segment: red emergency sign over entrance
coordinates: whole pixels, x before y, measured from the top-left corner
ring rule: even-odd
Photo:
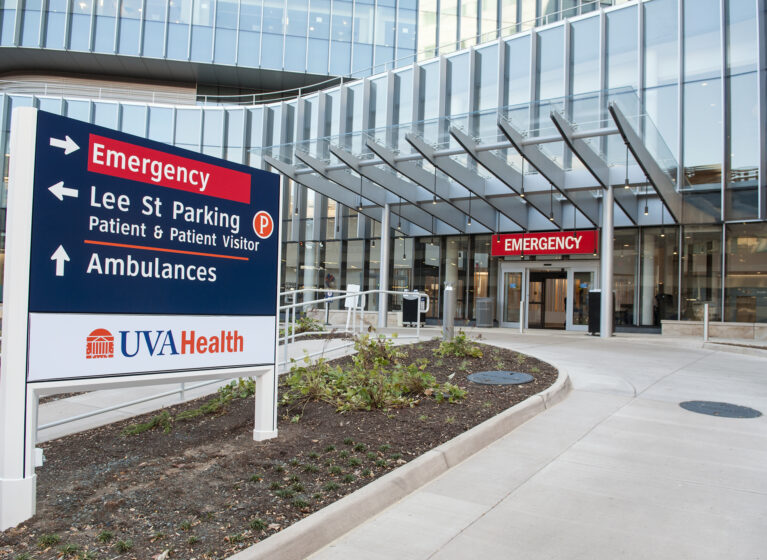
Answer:
[[[492,236],[491,251],[492,256],[535,255],[594,254],[597,252],[598,236],[597,230],[583,230],[585,231],[531,233],[519,234],[501,234]]]
[[[93,134],[89,134],[89,147],[88,171],[190,192],[194,192],[213,197],[249,204],[251,193],[251,178],[249,174],[187,158]]]

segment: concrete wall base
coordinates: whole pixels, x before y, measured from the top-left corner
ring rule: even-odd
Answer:
[[[714,338],[742,339],[767,340],[767,324],[763,323],[712,322],[709,323],[709,337]],[[676,336],[688,336],[703,337],[703,321],[687,321],[663,320],[661,323],[663,335]]]

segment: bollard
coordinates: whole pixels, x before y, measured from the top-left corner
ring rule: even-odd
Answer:
[[[443,341],[452,341],[454,336],[454,321],[456,302],[456,294],[452,284],[446,282],[445,285],[443,299]]]
[[[704,303],[704,309],[703,332],[703,341],[708,343],[709,337],[709,303]]]
[[[525,315],[524,317],[525,311],[525,301],[521,299],[520,301],[519,318],[519,328],[520,334],[524,334]]]

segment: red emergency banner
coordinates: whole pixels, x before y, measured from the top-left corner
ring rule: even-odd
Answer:
[[[251,176],[246,173],[136,145],[97,135],[89,134],[89,148],[88,171],[189,192],[194,192],[213,197],[249,204],[251,192]]]
[[[501,234],[492,236],[491,251],[492,256],[537,255],[596,254],[599,234],[597,230],[585,230],[583,231],[530,233],[518,234]]]

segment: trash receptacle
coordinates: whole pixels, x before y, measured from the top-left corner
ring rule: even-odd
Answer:
[[[602,294],[600,289],[599,289],[589,291],[588,306],[589,317],[588,320],[588,331],[590,335],[595,335],[601,332],[601,296]],[[615,291],[612,295],[613,301],[612,331],[614,332],[615,326]]]
[[[419,297],[417,293],[409,293],[403,294],[402,309],[402,325],[409,324],[414,327],[418,320],[418,315]],[[422,316],[421,322],[423,322],[423,314]]]
[[[493,298],[476,298],[475,314],[477,327],[493,327]]]

